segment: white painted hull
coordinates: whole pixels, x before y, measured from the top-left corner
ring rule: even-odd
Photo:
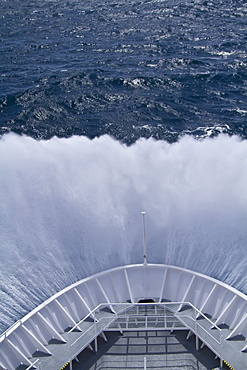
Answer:
[[[68,328],[75,327],[83,332],[80,326],[84,323],[83,318],[88,317],[95,321],[95,308],[101,304],[105,304],[114,312],[114,304],[129,302],[133,305],[142,299],[152,299],[158,304],[162,305],[164,301],[179,302],[178,308],[181,308],[185,302],[191,304],[198,318],[202,314],[210,315],[211,320],[218,329],[224,323],[229,328],[227,337],[221,339],[220,347],[210,348],[223,360],[228,360],[228,347],[233,349],[236,358],[234,370],[242,370],[247,367],[247,347],[246,342],[240,340],[241,348],[233,346],[229,347],[231,340],[239,336],[247,338],[247,296],[224,283],[212,278],[189,270],[174,266],[151,264],[146,265],[140,264],[120,267],[111,269],[86,278],[64,289],[56,294],[32,311],[6,331],[0,338],[0,368],[12,370],[17,368],[21,363],[30,367],[35,361],[35,366],[39,369],[39,353],[50,361],[57,355],[51,351],[51,340],[55,341],[65,348],[69,340]],[[66,359],[66,355],[62,362],[72,361],[74,354]],[[62,367],[58,362],[57,367],[50,367],[55,370]],[[199,335],[200,340],[204,341],[204,337]],[[95,331],[96,337],[101,331]],[[85,346],[89,344],[85,339]],[[194,332],[193,328],[187,327]]]

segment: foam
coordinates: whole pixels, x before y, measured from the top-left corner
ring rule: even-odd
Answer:
[[[141,211],[146,210],[147,244],[148,262],[175,264],[213,276],[245,292],[247,288],[246,268],[247,264],[246,250],[247,230],[247,142],[235,137],[224,135],[199,141],[187,136],[172,145],[167,142],[141,139],[129,147],[105,135],[93,140],[77,136],[67,139],[52,138],[48,141],[37,141],[29,137],[6,134],[0,141],[1,204],[0,231],[1,235],[0,266],[2,286],[0,292],[2,329],[7,326],[38,303],[65,286],[87,275],[118,265],[142,262],[142,220]]]

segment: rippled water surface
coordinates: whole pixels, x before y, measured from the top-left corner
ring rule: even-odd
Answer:
[[[202,137],[222,132],[239,134],[246,139],[246,19],[247,7],[245,1],[187,1],[183,0],[165,1],[92,1],[88,2],[75,0],[31,1],[10,1],[3,1],[0,13],[1,55],[1,133],[12,131],[29,135],[36,138],[49,138],[55,135],[66,137],[76,134],[85,135],[91,138],[107,133],[120,140],[129,143],[133,142],[141,136],[174,141],[182,134],[187,133]]]

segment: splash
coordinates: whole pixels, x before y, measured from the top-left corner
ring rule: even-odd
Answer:
[[[48,141],[37,141],[28,137],[9,134],[2,137],[0,141],[1,204],[0,291],[0,330],[2,331],[12,323],[58,290],[87,275],[118,265],[142,262],[142,209],[146,212],[148,262],[174,264],[213,276],[247,293],[246,265],[247,215],[247,142],[236,137],[223,135],[198,141],[188,136],[173,144],[162,141],[141,139],[130,147],[120,143],[107,136],[92,140],[77,136],[67,139],[59,139],[55,137]]]

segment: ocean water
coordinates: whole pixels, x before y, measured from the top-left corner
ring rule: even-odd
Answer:
[[[0,19],[0,196],[0,332],[57,291],[85,276],[118,265],[142,262],[142,210],[146,212],[148,262],[174,264],[213,276],[247,293],[247,119],[246,79],[247,75],[247,1],[186,0],[146,1],[125,0],[120,1],[38,0],[6,0],[1,2]]]

